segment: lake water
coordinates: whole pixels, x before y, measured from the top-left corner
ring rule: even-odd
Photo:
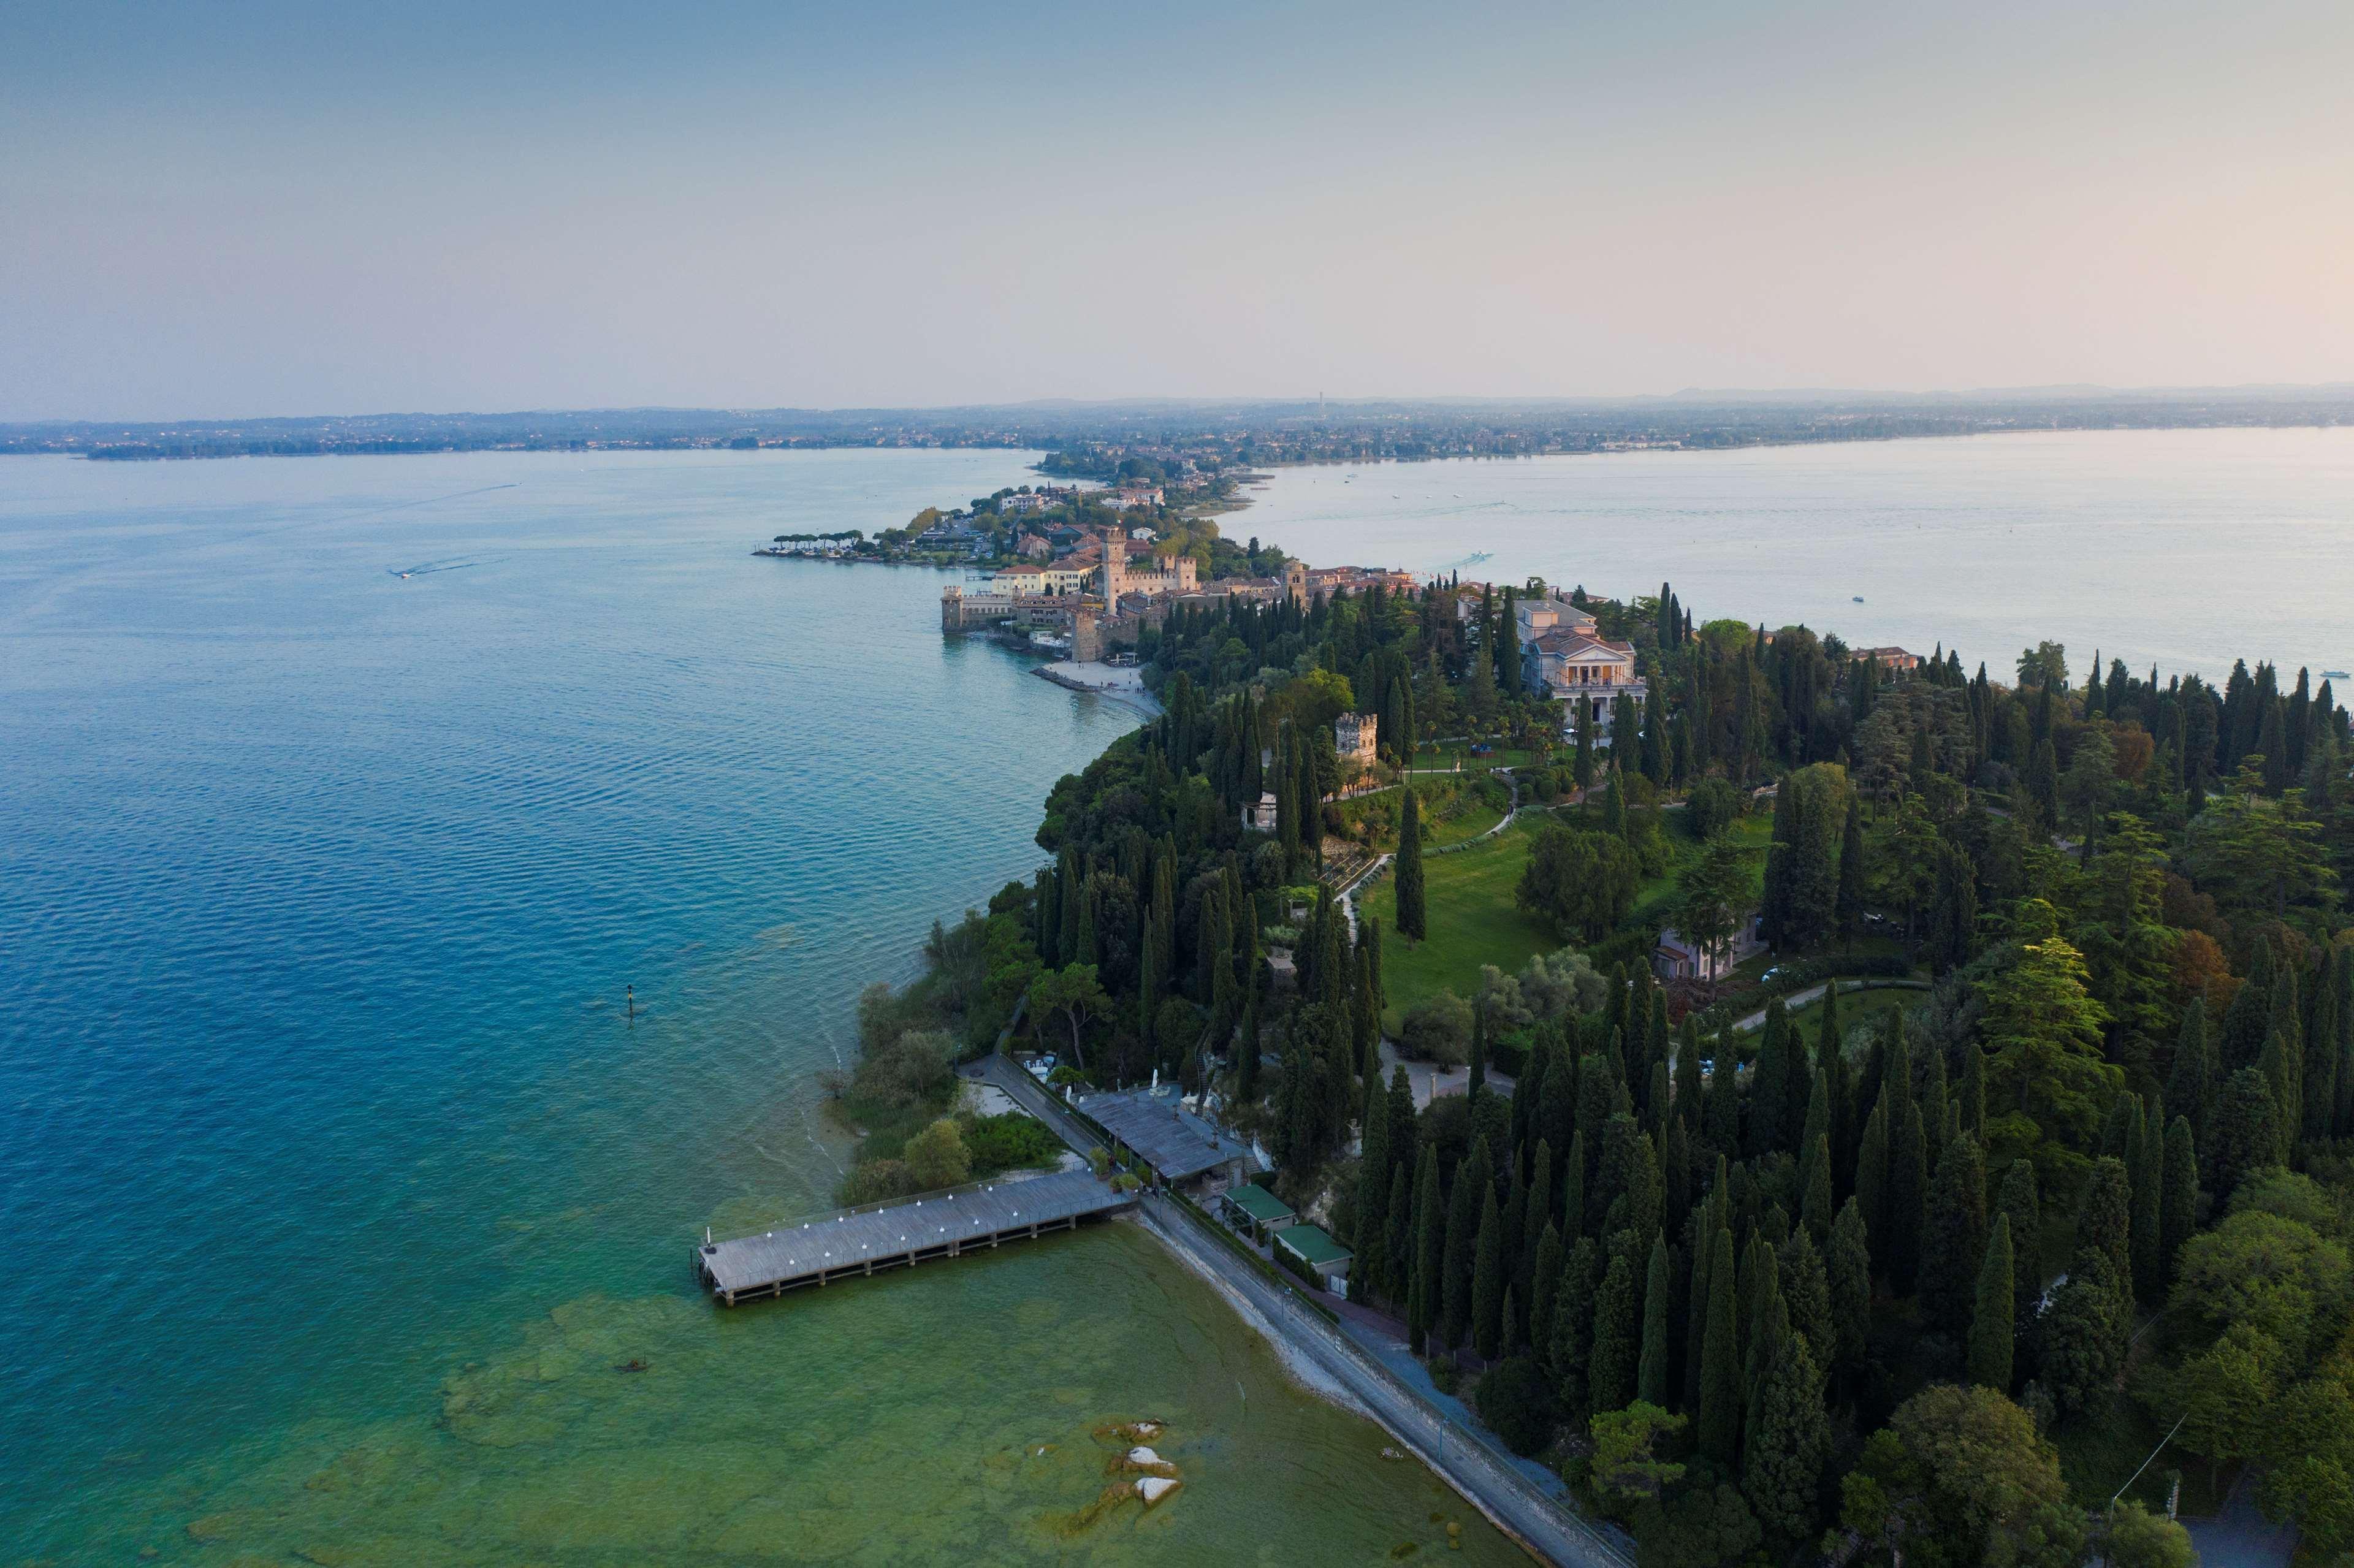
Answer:
[[[2064,643],[2078,680],[2094,654],[2221,679],[2239,656],[2320,671],[2354,666],[2354,429],[2049,433],[1695,452],[1659,452],[1283,470],[1224,526],[1233,535],[1256,534],[1317,564],[1394,565],[1505,583],[1533,575],[1621,598],[1655,592],[1665,578],[1696,616],[1836,630],[1853,646],[1901,645],[1925,656],[1938,641],[2009,680],[2019,651],[2046,637]]]
[[[880,527],[1026,477],[1027,453],[470,455],[119,465],[26,458],[0,465],[0,1563],[394,1565],[1363,1562],[1461,1522],[1474,1563],[1518,1554],[1421,1467],[1382,1462],[1379,1430],[1299,1391],[1218,1299],[1129,1226],[1103,1226],[934,1269],[724,1313],[695,1294],[689,1257],[700,1235],[824,1206],[844,1152],[814,1081],[848,1049],[856,990],[911,971],[922,930],[1032,869],[1044,791],[1137,721],[1119,707],[1049,685],[1009,652],[937,634],[938,573],[749,558],[776,532]],[[1074,1520],[1105,1485],[1097,1424],[1159,1414],[1189,1485],[1153,1515]]]

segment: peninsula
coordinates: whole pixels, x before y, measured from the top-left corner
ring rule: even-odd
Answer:
[[[2247,1472],[2266,1509],[2332,1552],[2354,1545],[2341,1478],[2353,1472],[2354,940],[2341,893],[2354,857],[2354,736],[2330,682],[2243,662],[2221,688],[2040,643],[1996,672],[1946,649],[1851,648],[1832,632],[1698,617],[1671,588],[1617,600],[1541,581],[1495,585],[1305,563],[1200,535],[1079,528],[1062,556],[943,597],[943,627],[1066,625],[1075,655],[1129,662],[1166,711],[1051,791],[1036,838],[1052,862],[931,938],[925,977],[862,1006],[863,1060],[845,1091],[947,1143],[962,1058],[1085,1128],[1099,1172],[1154,1190],[1180,1244],[1242,1259],[1308,1320],[1257,1315],[1278,1339],[1336,1336],[1406,1401],[1373,1409],[1411,1442],[1409,1408],[1500,1453],[1554,1513],[1622,1529],[1648,1561],[1730,1564],[1755,1551],[2163,1562]],[[1204,1162],[1154,1145],[1153,1117],[1246,1151]],[[1438,1456],[1442,1470],[1505,1524],[1494,1486]],[[1578,1535],[1605,1558],[1626,1535]]]

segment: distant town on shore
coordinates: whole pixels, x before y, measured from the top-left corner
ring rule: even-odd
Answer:
[[[1091,477],[1119,462],[1115,449],[1154,448],[1208,471],[1291,463],[1573,454],[1645,449],[1694,450],[2041,430],[2324,427],[2354,423],[2354,382],[2322,385],[2121,389],[2090,387],[1984,389],[1954,393],[1690,391],[1665,397],[1374,400],[1256,399],[1055,401],[928,408],[613,409],[0,424],[0,454],[61,453],[104,460],[445,452],[476,450],[739,450],[860,447],[1044,449],[1056,452],[1059,474]]]

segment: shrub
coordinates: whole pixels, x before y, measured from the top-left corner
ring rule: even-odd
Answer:
[[[864,1043],[848,1089],[853,1097],[902,1111],[945,1101],[954,1086],[953,1063],[958,1047],[951,1035],[938,1030],[907,1030],[878,1042]],[[861,1003],[862,1037],[866,1035],[867,1004],[864,997]]]
[[[1723,779],[1712,777],[1693,786],[1689,793],[1687,804],[1688,822],[1695,837],[1704,842],[1744,815],[1746,800],[1744,793]]]
[[[857,1164],[844,1176],[838,1188],[836,1200],[845,1207],[891,1200],[914,1191],[906,1165],[898,1160],[880,1159]]]
[[[1467,1059],[1473,1022],[1470,1004],[1451,991],[1442,991],[1408,1012],[1400,1024],[1399,1049],[1409,1057],[1446,1066],[1458,1065]]]
[[[907,1141],[902,1158],[909,1178],[917,1192],[951,1187],[969,1180],[971,1173],[971,1160],[956,1121],[949,1118],[935,1121]]]
[[[1514,1454],[1525,1457],[1543,1451],[1550,1440],[1553,1425],[1553,1397],[1549,1383],[1531,1356],[1513,1356],[1497,1364],[1480,1379],[1476,1393],[1479,1415]]]
[[[1058,1162],[1063,1145],[1043,1123],[1026,1114],[1014,1112],[965,1120],[962,1126],[963,1140],[970,1157],[972,1174],[977,1177],[993,1175],[1009,1170],[1050,1168]]]

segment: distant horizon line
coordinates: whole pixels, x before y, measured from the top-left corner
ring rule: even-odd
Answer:
[[[1198,396],[1145,395],[1103,397],[1039,397],[1002,401],[931,404],[753,405],[642,403],[566,407],[548,405],[501,409],[379,409],[362,412],[175,416],[146,418],[65,417],[0,420],[0,430],[21,431],[156,429],[174,426],[426,419],[493,419],[631,415],[933,418],[991,414],[1305,410],[1604,410],[1669,405],[1691,408],[1847,406],[1891,408],[2017,403],[2064,404],[2105,400],[2159,402],[2222,397],[2272,402],[2304,397],[2354,398],[2354,379],[2315,383],[2248,382],[2236,384],[2120,387],[2086,383],[1925,389],[1836,387],[1735,388],[1684,387],[1670,393],[1590,395],[1324,395]]]

